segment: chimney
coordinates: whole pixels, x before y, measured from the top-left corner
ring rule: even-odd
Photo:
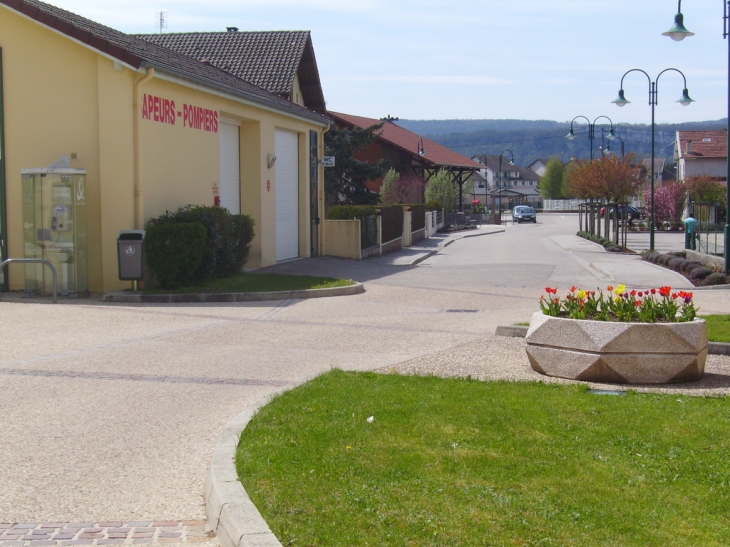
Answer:
[[[226,27],[227,32],[238,32],[238,27],[230,26],[232,27]]]
[[[692,140],[688,140],[686,141],[686,145],[685,154],[687,155],[691,155],[692,153]]]

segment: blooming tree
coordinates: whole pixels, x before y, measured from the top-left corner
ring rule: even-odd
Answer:
[[[674,224],[680,224],[685,207],[687,191],[685,185],[680,181],[670,181],[661,186],[655,187],[654,198],[654,218],[655,222],[670,222]],[[646,214],[651,215],[652,208],[651,189],[647,188],[644,193],[644,202],[646,205]]]

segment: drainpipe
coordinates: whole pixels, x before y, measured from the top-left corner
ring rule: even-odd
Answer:
[[[325,209],[326,201],[326,187],[324,179],[324,168],[320,163],[321,174],[323,185],[320,200],[320,207],[319,212],[321,221],[320,222],[320,228],[319,232],[320,240],[320,256],[326,256],[326,244],[325,233],[326,213]],[[324,142],[326,133],[331,129],[331,125],[327,125],[321,133],[322,143],[322,148],[321,155],[324,156],[325,152],[325,146]]]
[[[141,155],[141,148],[139,132],[139,125],[141,117],[141,106],[140,89],[142,84],[147,82],[153,78],[155,74],[155,68],[148,68],[145,76],[136,82],[134,90],[133,106],[134,118],[133,122],[134,140],[134,225],[135,229],[144,229],[143,192],[140,155]]]

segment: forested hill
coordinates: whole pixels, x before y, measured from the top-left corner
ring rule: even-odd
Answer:
[[[536,159],[558,156],[565,162],[572,157],[587,159],[590,154],[587,123],[579,119],[574,125],[575,140],[566,139],[571,123],[542,120],[401,120],[396,124],[433,140],[468,157],[480,154],[497,155],[506,149],[511,150],[517,164],[526,167]],[[727,119],[715,121],[694,122],[678,124],[657,124],[656,129],[655,155],[671,161],[674,141],[678,130],[726,129]],[[639,124],[614,124],[615,133],[623,140],[626,154],[632,152],[640,159],[651,156],[651,126]],[[596,157],[601,144],[601,127],[609,129],[598,121],[594,149]],[[610,151],[621,155],[621,142],[617,139],[610,143]]]

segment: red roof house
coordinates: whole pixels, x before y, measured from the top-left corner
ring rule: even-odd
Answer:
[[[728,135],[726,130],[696,130],[691,131],[677,131],[675,143],[674,159],[678,164],[677,179],[682,180],[692,176],[706,175],[722,181],[727,181],[727,155]]]
[[[364,129],[383,123],[383,127],[379,131],[377,141],[354,156],[359,160],[375,163],[383,159],[402,176],[416,175],[425,182],[434,174],[443,169],[452,174],[454,182],[459,185],[460,191],[467,180],[482,167],[479,163],[424,137],[397,125],[393,122],[328,111],[328,116],[335,120],[337,126]],[[379,192],[382,179],[369,181],[367,185],[370,190]]]

